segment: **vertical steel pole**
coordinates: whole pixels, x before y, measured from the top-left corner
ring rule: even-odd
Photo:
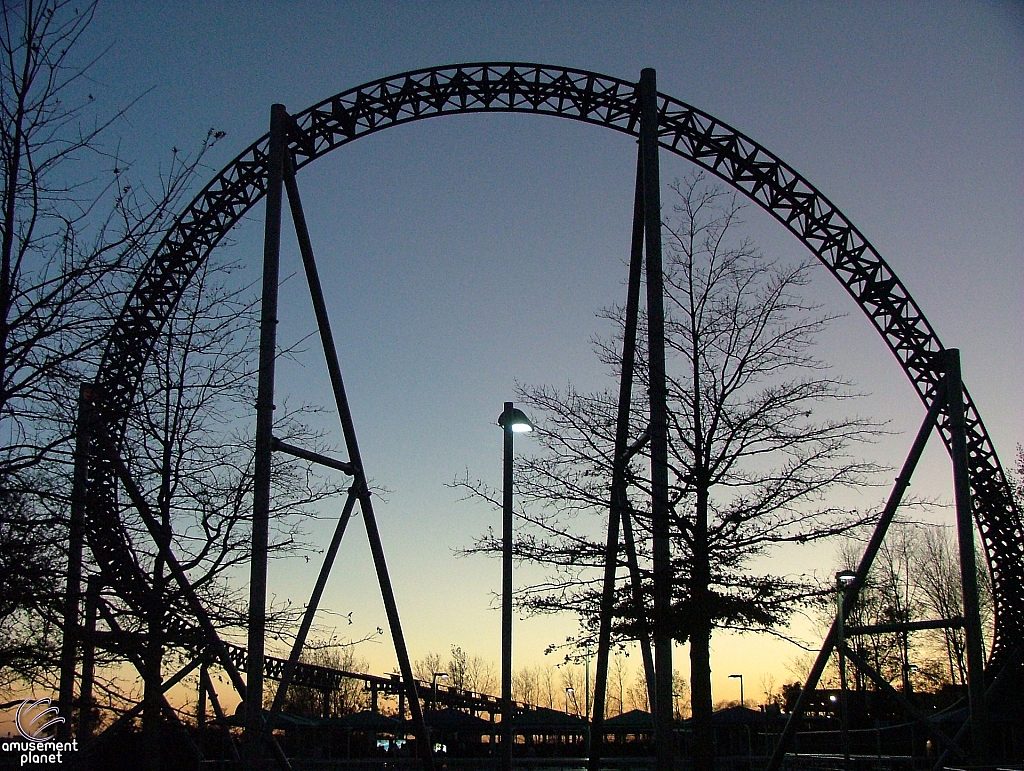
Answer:
[[[501,680],[502,720],[501,724],[502,746],[502,771],[510,771],[512,763],[512,635],[513,614],[512,609],[513,574],[512,552],[513,540],[513,434],[510,416],[514,407],[513,402],[505,402],[503,415],[508,417],[503,423],[503,501],[502,576],[502,629]]]
[[[948,349],[943,352],[945,374],[948,426],[950,433],[950,452],[952,460],[966,640],[969,702],[972,730],[974,760],[981,764],[986,763],[988,755],[987,736],[987,724],[984,701],[985,688],[984,677],[983,642],[977,581],[977,569],[975,556],[973,506],[970,485],[960,353],[959,349]]]
[[[207,664],[204,662],[201,666],[198,691],[196,720],[199,733],[199,741],[201,747],[203,742],[203,735],[205,732],[207,712],[207,701],[208,701],[206,684],[207,672]]]
[[[286,123],[288,118],[284,105],[274,104],[271,108],[266,190],[266,204],[258,386],[256,406],[253,511],[247,650],[245,738],[247,742],[247,758],[252,769],[256,767],[260,750],[258,738],[262,730],[263,669],[264,663],[271,471],[273,446],[274,394],[283,179],[283,162],[286,149]]]
[[[646,610],[643,599],[642,582],[639,566],[635,540],[632,527],[632,519],[628,501],[623,501],[622,517],[621,521],[625,551],[630,574],[630,589],[638,620],[638,634],[644,672],[648,702],[652,710],[656,700],[654,690],[656,679],[649,631],[647,627]]]
[[[622,352],[617,420],[612,463],[612,475],[603,585],[593,704],[592,731],[588,768],[592,771],[599,771],[603,736],[611,628],[621,519],[625,505],[625,482],[629,436],[630,412],[635,363],[638,312],[643,263],[644,216],[643,200],[642,159],[638,150],[631,245],[631,253]],[[642,623],[642,606],[637,605],[638,622]]]
[[[655,670],[656,768],[660,771],[669,771],[673,768],[674,746],[672,727],[672,654],[671,599],[672,580],[669,531],[667,422],[662,255],[660,209],[660,184],[656,74],[654,69],[647,68],[641,71],[638,93],[640,116],[640,143],[643,171],[646,259],[651,463],[653,550]]]
[[[80,387],[75,442],[72,495],[70,508],[68,558],[64,610],[64,627],[62,641],[58,704],[60,714],[65,720],[57,725],[57,741],[70,741],[73,723],[74,687],[79,636],[79,618],[84,540],[85,514],[85,495],[87,480],[87,467],[94,399],[94,389],[92,385],[82,383]]]
[[[840,680],[840,716],[841,738],[845,771],[850,771],[850,752],[847,689],[847,677],[845,647],[846,588],[837,573],[836,583],[837,595],[837,613],[835,622]]]
[[[79,702],[78,740],[90,738],[94,727],[93,714],[93,691],[95,667],[95,638],[97,614],[102,578],[98,575],[90,575],[87,581],[82,657],[82,669]]]

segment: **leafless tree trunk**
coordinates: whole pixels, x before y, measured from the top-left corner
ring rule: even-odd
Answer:
[[[862,418],[814,418],[854,395],[812,353],[813,342],[831,318],[799,298],[812,269],[809,261],[788,265],[768,259],[738,233],[740,222],[737,198],[707,184],[699,174],[676,186],[675,208],[664,224],[672,563],[675,574],[672,616],[676,641],[690,643],[690,684],[696,746],[705,768],[712,758],[710,637],[719,628],[781,632],[791,612],[820,595],[818,587],[780,575],[752,575],[746,565],[781,543],[799,544],[845,533],[865,520],[863,515],[831,504],[830,492],[861,484],[877,469],[850,456],[850,447],[877,434],[879,425]],[[568,607],[581,608],[584,640],[596,636],[603,544],[593,523],[606,520],[616,406],[610,392],[583,394],[544,387],[522,388],[520,398],[539,427],[540,454],[518,462],[517,499],[524,501],[515,556],[549,567],[549,580],[521,590],[521,604],[537,612],[559,612]],[[629,498],[638,534],[643,590],[649,596],[651,523],[647,507],[638,502],[650,500],[650,459],[641,451],[629,468]],[[617,597],[615,635],[619,640],[637,639],[642,618],[624,589]],[[619,361],[623,311],[614,307],[603,314],[619,328],[619,338],[596,343],[599,356],[615,373]],[[476,495],[496,502],[494,492],[467,477],[457,483]],[[469,550],[497,553],[501,544],[490,534]],[[635,393],[647,393],[647,368],[642,356],[636,368],[642,386]],[[641,437],[643,418],[636,419],[631,442]],[[646,415],[646,403],[639,396],[633,414]]]
[[[231,579],[232,572],[249,559],[253,451],[251,406],[254,402],[256,349],[255,299],[250,287],[231,284],[235,266],[214,254],[201,266],[162,330],[152,352],[126,432],[125,451],[132,476],[157,513],[176,556],[218,628],[238,632],[246,627],[246,600]],[[133,508],[127,505],[120,515],[134,537],[132,547],[139,564],[148,567],[154,604],[145,618],[136,618],[132,608],[110,601],[124,628],[139,631],[149,678],[144,694],[143,732],[150,752],[149,770],[158,771],[160,726],[164,723],[158,691],[167,654],[181,651],[187,641],[177,639],[172,621],[190,618],[180,590],[169,578],[163,558]],[[283,557],[305,549],[304,520],[316,516],[320,502],[343,493],[347,480],[320,477],[307,462],[280,456],[275,459],[272,556]],[[304,427],[305,408],[292,409],[282,399],[275,435],[312,450],[328,451],[319,435]],[[268,630],[286,637],[302,608],[283,607],[268,618]],[[320,697],[322,710],[333,709],[324,696]]]
[[[0,585],[32,587],[0,608],[0,669],[22,680],[49,679],[60,625],[61,571],[66,560],[70,441],[78,382],[90,378],[129,274],[167,224],[207,147],[220,136],[212,131],[198,153],[187,158],[176,155],[153,190],[134,183],[129,163],[119,156],[112,133],[125,110],[101,117],[95,112],[89,72],[95,60],[82,59],[82,44],[96,8],[92,1],[79,4],[64,0],[2,1],[3,17],[0,33],[0,465]],[[43,565],[51,578],[39,581],[35,575]],[[14,556],[22,546],[26,560]]]

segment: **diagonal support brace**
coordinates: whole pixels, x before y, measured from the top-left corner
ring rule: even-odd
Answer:
[[[844,655],[872,680],[878,687],[895,701],[905,712],[923,725],[933,736],[962,758],[966,759],[968,755],[954,740],[946,735],[938,726],[931,721],[907,699],[905,695],[899,692],[866,661],[848,645],[843,642],[842,647]]]
[[[338,460],[325,455],[290,444],[275,437],[272,440],[272,446],[275,451],[279,451],[307,461],[340,471],[350,476],[355,475],[355,467],[350,463]]]
[[[631,253],[622,350],[616,431],[612,462],[612,474],[603,584],[600,614],[594,697],[592,734],[588,767],[590,771],[599,771],[603,730],[616,574],[618,566],[618,545],[623,512],[626,507],[626,471],[630,459],[628,443],[636,352],[639,299],[643,268],[644,216],[643,159],[638,150],[631,243]]]
[[[858,566],[855,579],[846,590],[842,605],[844,622],[855,602],[860,589],[864,584],[870,569],[905,493],[943,406],[942,400],[936,399],[932,403],[898,476],[878,522]],[[776,745],[767,767],[768,771],[778,771],[795,733],[797,724],[824,670],[838,639],[838,618],[833,623]]]
[[[350,461],[354,471],[353,486],[358,498],[399,666],[407,693],[414,731],[417,737],[417,748],[426,771],[433,771],[433,754],[424,720],[418,692],[377,525],[370,494],[361,460],[361,455],[345,388],[325,300],[298,188],[295,179],[294,163],[289,152],[285,152],[283,162],[283,181],[286,191],[327,366]]]
[[[314,588],[283,671],[268,718],[263,729],[265,733],[283,706],[284,700],[295,671],[296,666],[331,571],[349,520],[357,498],[354,490],[350,490],[335,530],[334,535],[326,553]]]

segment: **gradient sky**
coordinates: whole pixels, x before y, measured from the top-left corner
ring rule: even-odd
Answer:
[[[266,130],[271,102],[283,102],[292,112],[363,82],[406,70],[466,61],[521,60],[576,67],[630,79],[644,67],[657,68],[659,90],[705,110],[754,138],[802,173],[857,225],[906,284],[945,344],[963,349],[964,377],[1006,465],[1024,436],[1020,394],[1024,375],[1024,7],[1016,3],[895,3],[229,2],[102,3],[86,46],[111,49],[92,72],[100,100],[120,105],[145,92],[121,128],[124,150],[144,173],[167,163],[171,147],[195,147],[210,126],[228,133],[212,154],[210,175]],[[485,506],[463,502],[445,485],[465,470],[496,485],[500,482],[500,431],[493,423],[517,383],[603,387],[609,384],[590,351],[589,339],[605,333],[594,312],[623,298],[635,158],[634,142],[613,132],[551,118],[476,115],[412,124],[366,138],[312,165],[299,179],[327,292],[367,473],[389,491],[377,512],[412,657],[458,645],[496,662],[499,658],[499,616],[491,606],[500,581],[497,562],[453,555],[499,518]],[[833,311],[849,314],[823,340],[822,355],[872,395],[861,408],[901,431],[875,448],[881,462],[900,464],[923,412],[908,382],[857,307],[822,270],[813,293]],[[355,636],[386,626],[362,528],[350,529],[322,606],[354,619],[337,632]],[[779,642],[721,636],[714,642],[715,699],[737,697],[729,672],[745,672],[750,695],[761,672],[792,680],[784,665],[798,651]],[[278,389],[298,400],[329,404],[329,391],[316,348],[281,366]],[[568,617],[517,622],[516,665],[543,660],[543,648],[574,630]],[[298,278],[282,289],[282,340],[297,340],[315,327]],[[270,569],[276,597],[303,602],[314,579],[313,565],[293,562]],[[803,247],[759,211],[749,211],[750,228],[767,252],[799,256]],[[949,498],[948,461],[933,443],[914,490]],[[236,254],[259,274],[262,207],[234,235]],[[832,547],[807,554],[786,554],[783,570],[830,572]],[[359,650],[379,673],[395,667],[387,639]],[[286,226],[283,274],[300,270],[294,239]],[[662,155],[665,183],[690,171],[688,163]],[[311,534],[326,545],[327,525]]]

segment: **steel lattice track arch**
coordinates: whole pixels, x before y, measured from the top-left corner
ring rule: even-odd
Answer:
[[[927,408],[943,398],[941,354],[943,346],[907,289],[865,238],[830,201],[789,166],[748,137],[706,113],[659,92],[659,146],[691,161],[733,186],[775,217],[814,253],[848,291],[882,336]],[[635,137],[640,133],[636,83],[592,72],[528,63],[473,63],[420,70],[377,80],[341,93],[292,116],[287,143],[297,170],[342,145],[386,128],[426,118],[477,112],[546,114],[606,127]],[[269,135],[259,139],[224,168],[188,206],[149,259],[111,332],[97,381],[99,419],[112,441],[120,448],[140,378],[158,332],[201,263],[238,220],[265,195]],[[968,452],[975,519],[982,535],[994,586],[996,625],[989,666],[995,669],[1024,638],[1024,602],[1018,590],[1024,583],[1024,529],[1004,472],[976,407],[965,390]],[[97,449],[89,454],[87,535],[92,551],[119,594],[132,604],[143,601],[147,583],[129,548],[125,531],[115,513],[116,477],[107,455]],[[943,411],[938,427],[948,448],[951,434]]]

